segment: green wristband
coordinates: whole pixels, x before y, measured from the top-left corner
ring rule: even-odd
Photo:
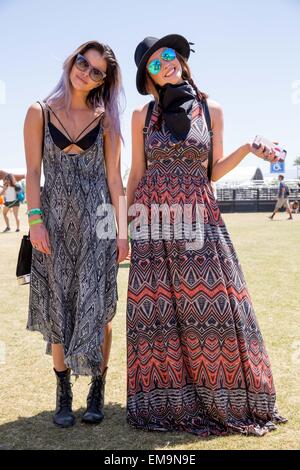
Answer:
[[[39,208],[35,208],[28,211],[28,217],[30,217],[32,215],[42,215],[43,213],[41,209]]]
[[[29,224],[30,226],[43,223],[43,220],[41,219],[36,219],[29,222]]]

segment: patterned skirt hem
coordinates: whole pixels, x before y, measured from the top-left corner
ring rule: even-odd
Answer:
[[[101,366],[103,359],[101,347],[104,337],[104,329],[109,322],[114,318],[118,306],[116,305],[110,308],[99,334],[95,342],[98,346],[92,352],[92,354],[77,353],[71,352],[66,352],[64,361],[67,367],[71,369],[73,376],[97,376],[101,374]],[[46,355],[52,355],[52,351],[51,344],[64,344],[57,337],[55,338],[41,325],[37,323],[31,323],[26,326],[27,331],[38,332],[42,335],[44,340],[46,343]]]
[[[238,434],[248,436],[254,436],[261,437],[270,432],[271,431],[278,430],[276,424],[282,424],[287,422],[287,419],[276,414],[272,420],[259,424],[254,422],[251,424],[248,423],[243,425],[239,422],[237,425],[229,424],[225,424],[214,422],[193,427],[180,424],[176,425],[165,424],[161,425],[149,422],[145,424],[138,423],[127,415],[127,424],[133,428],[144,431],[173,432],[186,432],[202,438],[208,438],[214,436],[225,436],[234,434]]]

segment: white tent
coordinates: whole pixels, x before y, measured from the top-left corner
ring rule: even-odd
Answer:
[[[232,170],[225,175],[219,180],[217,181],[217,185],[224,186],[222,185],[238,186],[242,184],[247,184],[252,185],[254,177],[258,169],[260,171],[259,167],[255,166],[238,166]]]

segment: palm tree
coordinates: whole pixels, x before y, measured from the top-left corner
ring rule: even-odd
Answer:
[[[296,157],[296,158],[293,165],[297,167],[297,179],[299,179],[299,174],[300,160],[300,156]]]

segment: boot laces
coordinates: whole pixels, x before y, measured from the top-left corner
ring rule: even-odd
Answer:
[[[61,388],[60,403],[60,407],[63,408],[68,407],[71,405],[72,401],[72,397],[71,388],[73,385],[69,381],[65,380],[61,381]]]
[[[100,405],[100,402],[102,398],[102,380],[101,376],[95,376],[97,377],[93,377],[92,380],[89,385],[91,385],[90,403],[94,405],[95,406]]]

